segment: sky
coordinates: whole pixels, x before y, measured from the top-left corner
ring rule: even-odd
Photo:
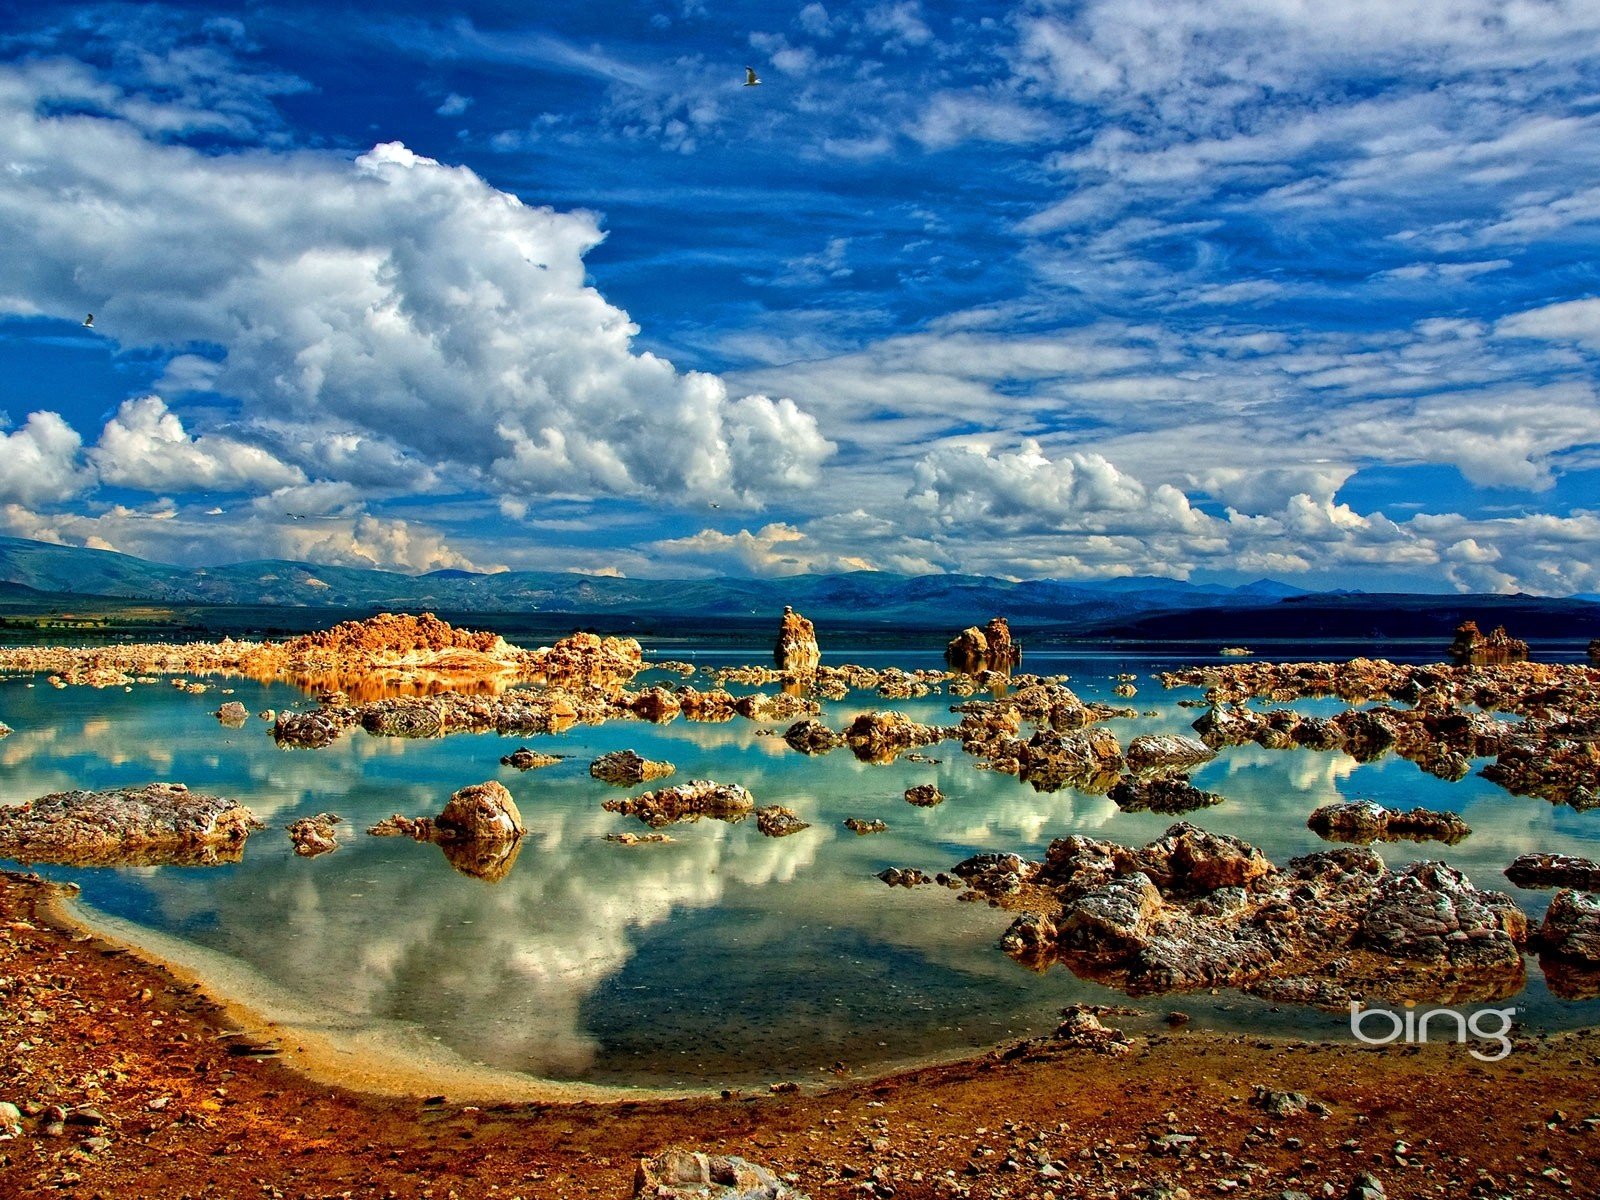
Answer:
[[[1033,0],[1029,3],[480,3],[16,4],[0,0],[0,533],[198,565],[277,557],[409,571],[530,569],[677,577],[869,570],[1089,579],[1150,575],[1228,584],[1269,577],[1307,588],[1600,593],[1600,6],[1589,0]]]

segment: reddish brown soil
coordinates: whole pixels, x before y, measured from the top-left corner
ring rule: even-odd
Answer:
[[[843,1082],[831,1092],[595,1105],[501,1105],[372,1097],[320,1087],[276,1061],[239,1054],[243,1039],[218,1036],[223,1012],[189,984],[56,922],[46,886],[0,874],[0,1096],[29,1112],[22,1136],[0,1142],[0,1196],[165,1197],[628,1197],[636,1158],[675,1143],[743,1155],[790,1175],[810,1197],[1109,1197],[1134,1195],[1139,1185],[1170,1179],[1195,1196],[1277,1197],[1286,1188],[1343,1197],[1358,1171],[1372,1171],[1392,1197],[1600,1196],[1600,1037],[1593,1033],[1522,1043],[1500,1064],[1481,1064],[1456,1045],[1380,1050],[1178,1033],[1136,1042],[1123,1058],[1047,1042],[870,1082]],[[1255,1084],[1306,1093],[1328,1113],[1275,1119],[1250,1103]],[[48,1104],[94,1107],[105,1126],[68,1125],[64,1136],[45,1137],[38,1128]],[[1199,1135],[1181,1154],[1158,1148],[1153,1139],[1171,1133]]]

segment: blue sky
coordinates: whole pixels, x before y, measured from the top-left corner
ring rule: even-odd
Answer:
[[[1150,574],[1235,583],[1268,575],[1304,586],[1600,592],[1600,265],[1600,12],[1592,4],[1489,0],[1179,0],[979,5],[894,1],[874,4],[309,5],[0,5],[0,531],[199,564],[275,555],[406,570],[536,568],[678,576],[869,569],[1081,578]]]

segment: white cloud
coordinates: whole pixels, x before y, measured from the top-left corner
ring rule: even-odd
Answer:
[[[41,512],[19,503],[0,505],[0,528],[15,536],[56,543],[119,551],[158,561],[215,565],[259,558],[287,558],[325,564],[415,572],[446,568],[496,570],[502,565],[491,558],[479,562],[455,549],[444,534],[426,524],[360,513],[316,519],[316,512],[302,520],[284,520],[282,508],[250,506],[231,512],[181,508],[166,497],[141,506],[112,505],[94,513]]]
[[[602,238],[593,215],[528,206],[463,168],[448,167],[387,143],[352,161],[317,153],[205,154],[148,139],[82,70],[52,73],[0,66],[0,155],[11,167],[0,205],[0,312],[96,313],[96,330],[125,347],[220,346],[211,386],[241,402],[237,438],[268,422],[278,427],[274,456],[301,469],[335,471],[340,461],[319,448],[329,434],[380,445],[388,456],[421,460],[459,486],[568,494],[646,495],[672,500],[737,495],[750,500],[813,481],[830,448],[809,415],[782,401],[730,397],[721,380],[633,350],[634,325],[585,282],[583,255]],[[785,461],[778,472],[745,456],[778,451]],[[97,107],[99,115],[44,115],[63,105]],[[283,436],[296,425],[307,431],[297,445]]]
[[[0,419],[0,500],[32,504],[61,501],[79,493],[92,481],[92,475],[81,466],[81,437],[58,413],[38,411],[29,415],[23,426],[8,433],[4,432],[4,422]]]
[[[1600,352],[1600,298],[1585,298],[1545,306],[1505,317],[1496,324],[1495,331],[1499,336],[1573,342],[1590,350]]]
[[[251,491],[270,489],[304,481],[304,473],[279,461],[266,451],[219,434],[187,435],[181,422],[160,397],[152,395],[125,401],[103,430],[91,458],[103,482],[154,492]]]
[[[933,96],[909,130],[912,137],[929,149],[938,150],[972,140],[1017,144],[1034,142],[1052,130],[1052,121],[1044,114],[1003,95],[946,91]]]

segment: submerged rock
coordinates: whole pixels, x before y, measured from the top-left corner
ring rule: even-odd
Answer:
[[[328,813],[319,813],[313,816],[298,819],[287,826],[288,834],[293,844],[295,854],[304,857],[314,857],[338,849],[334,826],[342,822],[342,817]]]
[[[362,727],[371,735],[417,739],[442,737],[447,731],[447,711],[443,701],[431,698],[390,698],[364,705],[359,719]]]
[[[1437,841],[1454,845],[1469,835],[1472,830],[1458,814],[1427,810],[1420,807],[1404,812],[1390,810],[1370,800],[1359,800],[1322,806],[1313,812],[1307,822],[1308,827],[1326,840],[1364,845],[1376,841]]]
[[[796,750],[809,755],[826,753],[844,744],[846,737],[816,719],[804,719],[794,723],[786,729],[783,736],[786,743]]]
[[[233,800],[189,791],[182,783],[153,783],[139,787],[53,793],[16,806],[0,806],[0,855],[22,861],[79,865],[208,865],[239,860],[250,832],[263,827],[250,811]]]
[[[1187,774],[1178,773],[1173,775],[1143,776],[1124,776],[1109,790],[1108,797],[1124,812],[1147,811],[1163,814],[1177,815],[1220,804],[1225,798],[1219,794],[1202,790],[1192,785]]]
[[[897,711],[880,711],[859,714],[844,731],[844,739],[858,758],[865,762],[880,763],[892,762],[896,756],[908,750],[936,743],[946,737],[947,731],[939,727],[922,724]]]
[[[593,761],[589,768],[590,775],[607,783],[622,786],[629,786],[675,773],[676,767],[671,762],[647,760],[631,749],[624,749],[603,755]]]
[[[681,714],[681,700],[675,693],[664,687],[652,687],[639,693],[631,702],[632,711],[641,719],[660,724],[669,722]],[[695,669],[691,665],[690,673]]]
[[[1129,770],[1137,772],[1159,769],[1188,767],[1206,762],[1216,757],[1216,751],[1198,739],[1184,735],[1158,735],[1144,734],[1130,740],[1124,755]]]
[[[278,713],[274,722],[273,736],[278,745],[308,748],[320,748],[331,744],[339,738],[344,726],[331,715],[322,711],[303,714]]]
[[[1559,887],[1591,892],[1600,892],[1600,864],[1590,859],[1562,854],[1525,854],[1518,857],[1504,872],[1508,879],[1518,887],[1533,889]]]
[[[236,729],[243,727],[248,720],[249,716],[248,710],[243,703],[236,701],[227,701],[213,714],[223,726]]]
[[[1114,786],[1124,762],[1117,738],[1111,731],[1099,727],[1063,733],[1041,726],[1027,742],[1014,744],[1019,777],[1041,792],[1053,792],[1067,785],[1092,794],[1105,794]]]
[[[807,1200],[803,1194],[785,1184],[765,1168],[739,1157],[708,1154],[671,1146],[653,1157],[640,1160],[636,1171],[633,1194],[636,1200]]]
[[[794,810],[784,806],[772,805],[758,809],[755,814],[759,833],[769,837],[782,837],[797,833],[810,827],[809,823],[802,820]]]
[[[664,844],[673,842],[673,838],[668,835],[660,833],[637,834],[630,832],[618,832],[605,834],[603,840],[629,846],[648,844]]]
[[[888,828],[887,824],[880,819],[864,819],[851,817],[843,821],[844,826],[858,835],[862,835],[885,832]]]
[[[523,771],[551,766],[562,761],[561,757],[538,752],[525,747],[520,748],[500,759],[501,764]]]
[[[812,622],[806,619],[789,606],[785,606],[774,654],[776,664],[782,671],[797,675],[807,675],[815,672],[820,662],[820,651]]]
[[[709,780],[693,780],[684,784],[641,794],[636,797],[608,800],[602,805],[607,811],[634,816],[643,823],[657,828],[683,821],[694,821],[704,817],[734,822],[745,819],[755,810],[755,803],[749,791],[738,784],[724,784]]]

